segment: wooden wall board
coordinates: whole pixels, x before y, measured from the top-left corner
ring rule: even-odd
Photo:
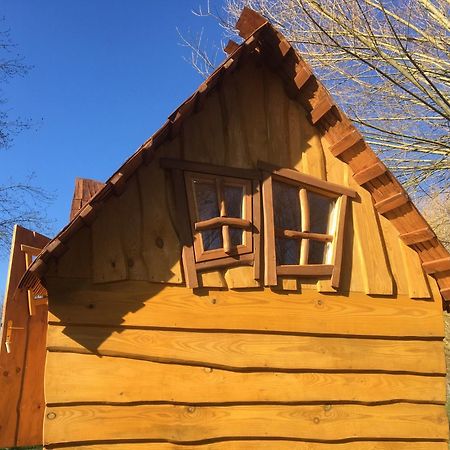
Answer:
[[[278,370],[379,371],[420,373],[425,374],[446,374],[444,355],[443,342],[439,341],[371,339],[322,337],[243,333],[233,332],[223,333],[149,330],[121,328],[104,329],[103,327],[63,326],[51,325],[48,330],[47,347],[49,351],[92,352],[102,355],[125,357],[172,363],[182,363],[230,369],[259,369],[270,368]]]
[[[50,241],[46,237],[16,225],[13,232],[10,259],[3,310],[0,347],[0,447],[16,447],[18,439],[26,445],[33,445],[42,443],[43,398],[43,381],[41,377],[44,363],[42,357],[45,353],[45,348],[42,340],[45,336],[45,328],[40,328],[44,306],[35,307],[35,315],[29,316],[27,291],[23,289],[18,289],[19,282],[26,269],[25,253],[21,249],[22,244],[34,247],[42,248]],[[10,352],[8,353],[5,345],[7,333],[8,323],[13,327],[9,346]],[[28,353],[29,346],[35,344],[35,351],[32,355]],[[31,410],[25,407],[30,404],[34,406]],[[30,430],[25,427],[25,423],[30,423]],[[23,398],[23,392],[27,392],[28,398]],[[40,426],[35,425],[40,422]]]
[[[112,443],[95,445],[63,446],[67,450],[232,450],[328,450],[332,449],[337,450],[447,450],[447,442],[417,442],[405,441],[401,442],[395,441],[373,442],[361,441],[341,443],[333,443],[331,448],[330,443],[319,443],[279,440],[253,440],[229,441],[196,445],[167,443],[124,443],[116,444]]]
[[[66,252],[56,260],[56,274],[61,277],[84,278],[88,279],[92,277],[92,254],[91,229],[87,227],[83,227],[75,233],[68,244]]]
[[[158,283],[141,283],[137,282],[115,283],[93,286],[78,280],[47,278],[51,294],[49,318],[50,322],[97,324],[116,326],[123,325],[182,328],[252,330],[303,333],[412,337],[433,337],[440,338],[444,336],[442,314],[433,302],[414,301],[404,297],[392,298],[374,298],[363,294],[335,295],[331,296],[305,290],[301,295],[294,293],[280,293],[267,289],[236,291],[224,291],[206,290],[195,293],[185,287],[165,286],[163,290]]]
[[[361,202],[351,202],[353,214],[353,220],[356,243],[359,253],[359,261],[355,264],[360,264],[363,269],[363,277],[366,294],[392,295],[394,291],[391,271],[385,251],[382,233],[377,220],[369,192],[360,191]]]
[[[446,394],[445,377],[437,377],[397,374],[351,373],[277,372],[273,371],[253,372],[236,372],[208,367],[161,363],[95,355],[49,352],[47,357],[46,378],[47,405],[52,405],[68,403],[90,403],[165,402],[174,403],[217,404],[270,402],[275,403],[302,403],[319,402],[366,403],[399,401],[431,403],[444,403]]]
[[[142,254],[148,273],[148,280],[153,282],[181,284],[183,282],[180,263],[181,253],[181,245],[175,228],[176,218],[169,175],[159,168],[159,162],[156,160],[147,166],[140,169],[138,173],[138,177],[141,202],[142,224],[142,237],[143,245]],[[165,157],[175,157],[180,154],[180,143],[174,140],[167,146],[160,149],[160,154]]]
[[[91,226],[92,240],[92,278],[95,283],[100,283],[124,280],[127,279],[127,263],[125,257],[121,240],[121,219],[117,212],[120,207],[120,198],[113,196],[105,204],[98,214],[95,220]]]
[[[65,442],[140,439],[150,439],[175,442],[190,442],[237,437],[280,437],[303,439],[316,439],[319,432],[321,441],[333,441],[358,437],[362,438],[433,439],[445,440],[448,436],[445,406],[402,404],[398,404],[374,406],[348,405],[335,405],[331,407],[325,405],[305,406],[272,405],[230,406],[225,407],[215,406],[205,407],[162,405],[109,406],[95,405],[88,405],[53,407],[46,409],[45,434],[45,443],[60,443]]]

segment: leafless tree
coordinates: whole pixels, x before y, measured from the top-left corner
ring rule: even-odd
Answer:
[[[225,0],[224,11],[218,14],[213,12],[209,1],[196,13],[205,16],[215,16],[230,36],[234,34],[234,26],[245,4],[258,11],[272,22],[300,52],[334,96],[339,104],[362,131],[367,141],[414,195],[442,193],[447,195],[450,191],[450,20],[450,0]],[[212,65],[205,48],[192,42],[193,56],[201,72],[206,73]]]
[[[39,230],[46,230],[48,226],[44,207],[53,197],[43,189],[34,185],[32,175],[19,182],[12,179],[0,179],[0,257],[8,252],[13,226],[17,223]],[[4,85],[14,77],[25,75],[29,69],[17,52],[16,45],[11,41],[9,29],[0,29],[0,150],[9,152],[15,135],[20,132],[31,127],[31,121],[11,116],[7,101],[4,95]],[[0,28],[5,25],[4,20],[0,21]],[[1,164],[1,152],[0,154],[0,166]],[[2,176],[7,175],[2,172]]]

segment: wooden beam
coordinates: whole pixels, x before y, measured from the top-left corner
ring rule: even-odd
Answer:
[[[223,226],[229,226],[247,229],[251,227],[251,221],[243,219],[234,217],[214,217],[216,218],[209,219],[199,222],[195,223],[195,230],[198,231],[206,230]]]
[[[325,276],[332,275],[333,269],[333,265],[319,264],[313,264],[309,265],[298,266],[294,265],[281,265],[276,267],[277,275],[296,276]]]
[[[336,157],[340,155],[349,150],[359,143],[363,142],[363,139],[360,133],[355,129],[353,129],[346,134],[337,142],[330,146],[330,152]]]
[[[189,210],[187,202],[184,178],[183,172],[179,169],[175,169],[172,171],[173,177],[174,188],[176,203],[176,208],[178,216],[178,225],[182,247],[182,258],[185,281],[187,287],[192,288],[198,288],[198,279],[196,270],[192,236],[189,220]]]
[[[339,288],[341,274],[342,264],[343,251],[344,239],[346,224],[345,222],[347,210],[348,198],[347,196],[342,196],[340,200],[339,211],[337,220],[338,220],[336,233],[335,234],[336,236],[333,248],[333,268],[331,280],[331,286],[335,289]]]
[[[264,225],[264,282],[265,286],[277,286],[276,260],[274,230],[273,194],[272,187],[272,178],[269,173],[265,172],[262,184],[263,211]]]
[[[353,175],[353,179],[360,185],[362,185],[382,175],[386,172],[387,168],[379,160],[377,162],[357,172]]]
[[[448,257],[442,258],[422,263],[422,266],[426,273],[431,274],[435,273],[440,272],[450,271],[450,256]]]
[[[325,116],[325,114],[329,112],[334,105],[332,100],[328,95],[324,95],[314,107],[311,112],[310,115],[311,121],[313,125],[317,124],[318,121]]]
[[[260,175],[259,171],[250,169],[237,168],[225,166],[221,166],[177,159],[165,158],[160,158],[160,167],[167,169],[177,169],[208,174],[219,175],[237,178],[252,179],[259,179]]]
[[[299,90],[301,90],[311,78],[313,76],[312,72],[307,65],[304,65],[297,69],[296,74],[294,78],[294,82],[296,86]]]
[[[356,197],[356,191],[341,185],[329,182],[316,178],[293,169],[280,168],[266,162],[258,161],[257,165],[260,169],[278,176],[293,180],[331,193],[346,195],[353,198]]]
[[[436,237],[433,231],[430,228],[426,227],[409,232],[405,233],[399,235],[400,239],[407,245],[412,245],[428,241]]]
[[[380,214],[384,214],[400,207],[407,203],[409,200],[407,195],[403,192],[399,192],[394,194],[387,198],[375,203],[374,207]]]

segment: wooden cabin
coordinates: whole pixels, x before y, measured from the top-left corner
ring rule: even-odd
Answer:
[[[300,56],[264,18],[245,8],[237,25],[244,42],[227,46],[228,58],[134,155],[87,201],[74,208],[74,219],[48,244],[24,274],[19,287],[33,291],[45,288],[48,293],[48,326],[46,346],[44,440],[46,448],[102,450],[447,450],[448,422],[445,410],[445,378],[443,304],[450,299],[450,257],[398,182],[368,146]]]

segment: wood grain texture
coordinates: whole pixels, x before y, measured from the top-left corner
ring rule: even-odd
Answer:
[[[370,196],[369,192],[360,191],[361,203],[356,202],[352,202],[352,206],[356,243],[359,253],[359,261],[354,263],[362,265],[363,270],[364,282],[366,294],[378,294],[391,295],[393,292],[393,282],[388,260],[385,253],[382,234],[375,213]]]
[[[446,373],[442,341],[420,341],[353,339],[322,337],[234,333],[210,333],[165,331],[130,329],[106,329],[94,327],[69,326],[71,327],[49,326],[47,348],[52,351],[94,352],[103,355],[111,355],[168,362],[196,364],[207,366],[241,369],[245,368],[295,370],[367,370],[441,374]],[[102,342],[105,335],[109,336]]]
[[[413,402],[445,403],[445,378],[410,375],[336,373],[233,372],[207,367],[157,363],[146,361],[91,355],[50,352],[47,359],[46,378],[47,404],[57,404],[79,402],[93,403],[110,402],[163,402],[186,403],[244,403],[271,402],[278,403],[323,402],[358,402],[363,403],[396,401],[403,400]]]
[[[302,439],[318,439],[325,441],[354,438],[396,438],[447,439],[448,433],[445,406],[426,405],[394,404],[378,406],[344,405],[287,406],[282,405],[211,407],[178,406],[170,405],[104,406],[71,406],[46,408],[45,441],[49,443],[127,439],[151,439],[175,442],[192,442],[218,438],[247,437],[261,438],[269,436]]]
[[[163,170],[159,168],[159,164],[156,160],[147,166],[140,169],[137,174],[139,183],[140,201],[140,206],[142,217],[142,242],[143,247],[141,251],[148,273],[148,280],[153,282],[181,284],[183,280],[181,273],[181,246],[176,231],[176,214],[175,203],[170,181]],[[181,153],[179,139],[175,139],[160,149],[162,155],[169,157],[177,157]]]
[[[362,441],[342,443],[333,443],[331,447],[329,443],[317,443],[293,441],[275,440],[245,440],[241,441],[229,441],[198,445],[163,443],[130,443],[69,446],[63,447],[67,450],[332,450],[330,449],[338,450],[448,450],[447,442],[413,442],[409,441],[403,442],[386,441],[382,442],[366,442]]]
[[[417,302],[404,297],[392,298],[374,298],[362,294],[338,295],[329,296],[305,289],[301,295],[294,293],[280,293],[267,289],[235,292],[207,291],[195,296],[190,289],[175,286],[163,288],[158,284],[132,282],[91,286],[78,280],[47,278],[50,294],[49,309],[49,318],[51,322],[98,324],[114,326],[123,325],[184,328],[251,330],[287,332],[378,336],[403,336],[444,337],[442,314],[436,302]]]
[[[43,362],[42,357],[45,350],[42,340],[45,336],[45,328],[40,328],[40,319],[43,306],[35,307],[36,313],[39,308],[41,311],[33,316],[29,317],[27,290],[17,289],[20,280],[26,269],[25,253],[21,249],[22,243],[29,246],[42,248],[50,241],[46,237],[16,225],[13,232],[10,258],[3,311],[0,341],[0,447],[16,447],[18,438],[27,445],[34,445],[42,442],[42,432],[43,406],[41,402],[43,394],[43,379],[38,377],[43,375]],[[6,350],[7,322],[11,322],[14,328],[10,337],[10,354]],[[29,338],[30,331],[35,340],[36,350],[35,354],[28,356]],[[23,388],[28,394],[30,398],[24,399],[22,393]],[[25,409],[23,405],[33,405],[32,409]],[[25,426],[26,422],[30,424],[29,430]],[[40,403],[41,409],[35,408]],[[33,390],[34,383],[38,384]]]

